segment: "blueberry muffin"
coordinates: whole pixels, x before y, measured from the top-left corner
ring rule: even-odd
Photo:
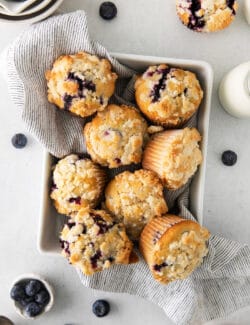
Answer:
[[[91,155],[92,160],[104,166],[108,166],[110,168],[114,168],[134,163],[138,163],[141,161],[142,149],[147,133],[147,123],[136,110],[132,107],[125,106],[109,105],[105,111],[98,113],[91,122],[87,123],[84,129],[84,133],[87,151]]]
[[[186,128],[178,130],[170,130],[158,133],[154,135],[147,145],[144,152],[142,163],[143,168],[145,169],[154,171],[162,181],[165,186],[170,190],[175,190],[186,184],[188,181],[194,174],[202,161],[202,154],[198,144],[201,139],[201,137],[197,129],[193,128]]]
[[[82,117],[90,116],[96,112],[104,110],[108,103],[108,101],[114,92],[117,76],[111,69],[111,65],[109,61],[84,52],[80,52],[73,55],[67,55],[61,56],[54,62],[52,70],[46,72],[46,76],[48,88],[48,98],[49,102],[54,103],[57,107],[71,112]]]
[[[67,215],[84,207],[95,207],[98,203],[105,185],[106,179],[106,175],[103,169],[89,159],[81,158],[77,155],[72,154],[60,160],[56,165],[53,172],[53,179],[51,193],[50,197],[54,200],[54,204],[58,212]]]
[[[172,68],[165,64],[161,64],[157,66],[150,66],[143,75],[139,77],[135,83],[135,95],[136,101],[140,109],[151,122],[170,128],[180,127],[182,125],[195,113],[199,106],[203,97],[203,92],[199,82],[195,74],[189,71],[176,68]]]
[[[133,240],[138,240],[141,232],[145,225],[155,216],[160,216],[168,211],[168,208],[163,195],[163,185],[155,173],[141,169],[134,172],[134,173],[127,171],[117,175],[108,185],[105,192],[106,201],[105,202],[106,207],[114,216],[117,221],[124,223],[128,236]]]
[[[174,215],[167,215],[152,219],[145,227],[140,238],[140,250],[146,261],[155,279],[163,284],[166,284],[172,281],[184,279],[187,277],[202,263],[203,259],[208,253],[207,242],[210,236],[209,231],[205,228],[201,227],[198,223],[190,220],[186,220]]]
[[[72,265],[78,268],[86,275],[90,275],[110,267],[114,264],[129,264],[133,245],[126,234],[124,225],[120,223],[116,223],[108,213],[102,210],[83,209],[71,215],[73,216],[64,227],[61,233],[60,239],[63,250],[62,253]]]
[[[234,19],[236,12],[238,8],[238,3],[234,0],[176,0],[177,13],[183,24],[189,28],[194,31],[201,32],[213,32],[221,30],[229,26]]]

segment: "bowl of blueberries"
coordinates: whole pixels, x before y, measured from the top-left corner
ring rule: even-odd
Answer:
[[[15,308],[19,315],[25,318],[34,319],[46,312],[47,312],[52,308],[54,301],[54,291],[51,285],[44,279],[40,276],[36,274],[24,274],[15,279],[10,291],[10,296],[14,303]]]

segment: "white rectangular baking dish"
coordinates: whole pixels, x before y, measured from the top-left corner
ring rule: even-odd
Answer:
[[[198,120],[198,128],[202,136],[201,148],[203,155],[203,162],[198,171],[193,178],[190,190],[190,208],[192,212],[197,218],[200,224],[203,220],[203,204],[205,180],[206,160],[208,136],[210,108],[213,80],[213,72],[211,66],[207,63],[203,61],[178,59],[169,58],[116,53],[112,53],[113,56],[118,59],[119,62],[138,71],[143,71],[150,65],[166,63],[172,66],[183,68],[195,72],[204,90],[204,98],[199,109]],[[60,215],[58,215],[54,208],[49,196],[49,187],[51,175],[51,169],[54,159],[49,153],[45,152],[44,157],[42,183],[42,191],[39,228],[38,233],[38,250],[42,253],[56,254],[60,253],[59,234],[62,228],[65,219]]]

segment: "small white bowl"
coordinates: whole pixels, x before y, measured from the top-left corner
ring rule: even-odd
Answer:
[[[38,0],[26,0],[21,2],[9,1],[4,0],[0,0],[0,3],[1,7],[5,9],[6,13],[15,14],[17,15],[23,11],[35,2]]]
[[[49,282],[40,276],[40,275],[32,273],[27,273],[29,274],[23,274],[17,277],[13,282],[11,288],[16,284],[17,284],[24,281],[33,280],[38,280],[43,283],[50,296],[50,299],[48,303],[40,314],[34,317],[29,317],[25,314],[23,306],[21,305],[17,302],[13,300],[15,309],[19,315],[26,319],[36,319],[40,316],[49,311],[52,307],[54,303],[54,290],[52,286],[48,283]]]
[[[37,22],[42,20],[48,17],[54,13],[62,3],[65,0],[50,0],[48,4],[44,7],[37,11],[29,14],[24,13],[19,15],[10,15],[4,14],[0,12],[0,22],[2,21],[10,23],[21,23],[19,24],[25,23],[29,23],[29,24]]]
[[[0,325],[14,325],[14,324],[11,320],[6,317],[1,315],[0,318]]]
[[[16,13],[6,12],[6,10],[5,9],[0,7],[0,13],[3,14],[7,14],[9,16],[25,16],[33,14],[39,11],[48,5],[51,1],[52,0],[37,0],[37,2],[33,3],[34,4],[21,12],[17,14]]]

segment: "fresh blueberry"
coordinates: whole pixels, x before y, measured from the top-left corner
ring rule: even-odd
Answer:
[[[226,150],[228,151],[224,151],[221,158],[224,165],[229,166],[234,166],[232,165],[236,164],[237,160],[237,154],[234,152],[230,150]]]
[[[29,296],[33,297],[34,296],[40,291],[42,287],[42,283],[40,281],[36,280],[31,280],[26,284],[25,289],[26,295]]]
[[[102,18],[106,20],[110,20],[116,17],[117,13],[117,8],[115,4],[109,1],[105,1],[107,2],[103,2],[100,6],[99,13]]]
[[[110,306],[108,302],[104,300],[96,300],[92,306],[92,310],[94,314],[98,317],[102,317],[106,316],[109,312],[110,310]]]
[[[32,302],[28,304],[25,308],[25,312],[28,317],[34,317],[41,313],[42,309],[41,305],[40,307],[36,302]]]
[[[12,137],[11,141],[14,147],[20,149],[20,148],[24,148],[26,146],[27,142],[27,138],[24,134],[19,133],[17,134],[16,134]]]
[[[15,284],[12,288],[10,294],[11,298],[16,301],[19,301],[25,298],[26,297],[25,292],[24,286],[20,284]]]
[[[44,307],[45,306],[47,305],[50,299],[49,293],[45,290],[41,290],[40,292],[35,295],[35,302],[36,302]]]
[[[33,301],[33,297],[30,297],[26,296],[26,297],[20,300],[19,303],[24,307],[25,307],[30,303]]]

